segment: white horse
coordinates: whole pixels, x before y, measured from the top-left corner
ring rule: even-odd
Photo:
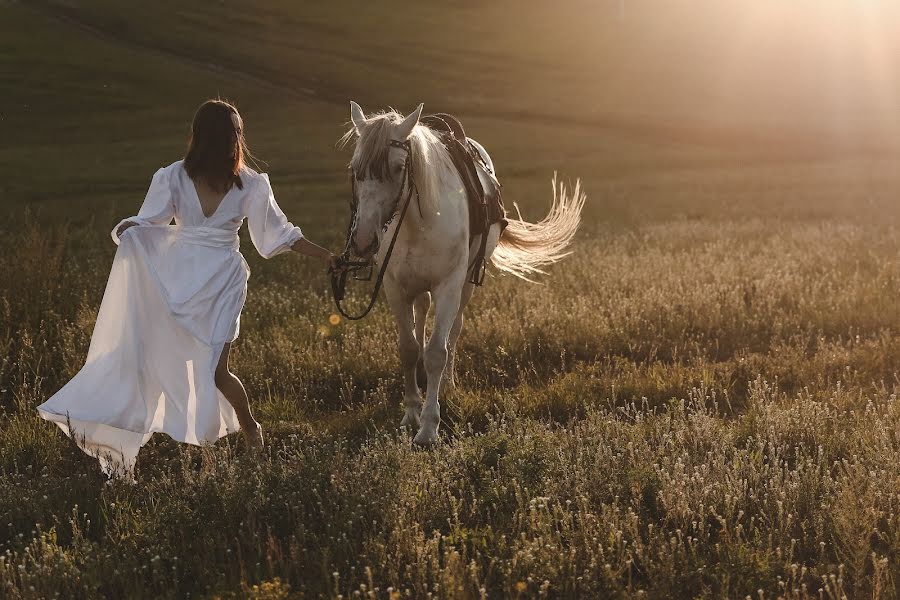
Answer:
[[[398,326],[400,355],[405,383],[404,402],[406,412],[400,424],[418,430],[413,442],[427,446],[437,441],[440,418],[439,392],[446,373],[448,384],[454,386],[454,353],[463,323],[463,312],[475,288],[469,281],[469,267],[480,246],[480,235],[470,242],[468,208],[463,182],[437,134],[419,122],[423,105],[405,117],[392,111],[366,117],[359,105],[351,101],[352,128],[344,137],[344,143],[356,138],[351,167],[355,178],[356,222],[349,239],[355,254],[381,265],[388,245],[381,240],[391,240],[397,227],[396,214],[408,164],[420,198],[420,207],[413,198],[397,236],[395,246],[384,275],[384,291]],[[567,248],[577,230],[585,197],[577,183],[571,196],[553,179],[554,198],[549,214],[537,224],[510,218],[501,235],[501,224],[495,224],[489,229],[485,255],[497,269],[525,279],[568,254]],[[425,342],[425,322],[432,300],[436,306],[433,329]],[[419,362],[423,360],[426,379],[426,398],[422,399],[417,378]],[[484,148],[470,138],[492,173],[494,165]],[[491,176],[479,169],[483,188]]]

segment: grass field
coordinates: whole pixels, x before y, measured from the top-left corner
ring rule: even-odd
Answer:
[[[883,90],[900,91],[894,76],[849,61],[857,51],[890,55],[900,34],[875,47],[826,35],[843,14],[824,12],[794,36],[750,37],[730,25],[767,22],[747,3],[630,2],[524,3],[275,2],[253,7],[214,3],[39,0],[0,3],[0,319],[0,598],[792,598],[900,598],[900,240],[898,234],[900,123]],[[582,179],[590,197],[573,254],[535,285],[492,276],[470,306],[458,362],[460,389],[444,399],[443,442],[433,451],[415,451],[399,429],[401,386],[393,325],[384,305],[361,323],[327,324],[332,310],[324,272],[293,255],[265,262],[242,240],[253,275],[233,363],[267,432],[268,451],[255,460],[235,435],[209,448],[188,447],[158,435],[140,452],[136,485],[105,484],[98,466],[33,410],[79,371],[115,250],[107,234],[114,223],[137,210],[153,170],[180,157],[193,109],[215,94],[237,101],[253,148],[268,164],[280,205],[311,239],[339,249],[347,217],[346,151],[336,149],[353,98],[369,110],[392,106],[457,113],[495,159],[509,201],[534,220],[549,207],[551,174]],[[888,7],[878,25],[891,34],[898,9]]]

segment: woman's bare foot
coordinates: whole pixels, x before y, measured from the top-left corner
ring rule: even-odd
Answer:
[[[264,439],[261,425],[257,422],[254,421],[255,427],[245,428],[243,429],[245,440],[250,448],[261,449],[264,447]]]

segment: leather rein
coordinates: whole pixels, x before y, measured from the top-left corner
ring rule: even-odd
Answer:
[[[347,278],[352,275],[356,281],[370,281],[375,262],[374,258],[363,260],[352,260],[352,241],[358,220],[358,200],[356,192],[356,173],[352,173],[353,201],[345,248],[339,257],[335,268],[330,269],[331,287],[337,309],[342,316],[349,320],[360,320],[370,313],[376,303],[392,253],[404,219],[414,193],[419,204],[419,193],[412,171],[412,153],[410,141],[391,140],[388,145],[405,151],[406,155],[401,186],[394,201],[395,209],[390,217],[382,226],[383,231],[387,229],[397,216],[397,224],[376,279],[375,285],[366,308],[359,314],[350,314],[341,305],[345,297]],[[399,212],[396,210],[406,192],[406,197]],[[360,273],[367,271],[364,276]]]

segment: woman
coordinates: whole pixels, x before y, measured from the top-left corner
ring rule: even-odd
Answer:
[[[229,368],[230,345],[238,337],[240,313],[245,300],[249,270],[239,250],[238,231],[246,217],[253,245],[265,259],[292,250],[321,260],[330,267],[336,263],[333,254],[305,239],[276,204],[268,177],[247,167],[243,161],[248,154],[240,116],[233,105],[218,100],[206,101],[195,114],[186,158],[156,172],[138,215],[121,221],[112,231],[112,239],[119,245],[91,340],[87,361],[78,375],[38,409],[43,418],[55,422],[88,453],[98,457],[107,475],[125,474],[131,478],[138,451],[154,432],[163,432],[182,442],[201,445],[241,428],[249,445],[262,446],[262,429],[251,414],[245,389]]]

